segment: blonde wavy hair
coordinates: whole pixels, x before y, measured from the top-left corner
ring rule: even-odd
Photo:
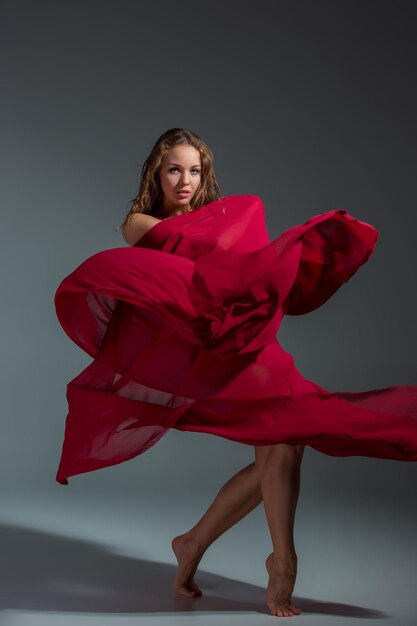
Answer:
[[[204,141],[196,134],[189,130],[181,128],[172,128],[163,133],[157,140],[142,167],[141,176],[138,194],[130,201],[131,206],[122,224],[116,227],[117,231],[122,230],[122,235],[124,228],[135,213],[154,214],[162,207],[163,194],[159,176],[160,169],[166,155],[171,148],[180,144],[188,144],[199,150],[201,162],[201,178],[199,187],[189,203],[191,211],[195,210],[204,205],[221,198],[220,188],[215,175],[213,163],[214,159],[212,152]]]

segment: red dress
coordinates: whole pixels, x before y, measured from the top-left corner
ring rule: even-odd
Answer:
[[[276,337],[283,315],[303,315],[321,306],[370,258],[379,234],[372,225],[357,220],[342,208],[311,217],[307,222],[289,229],[271,242],[268,237],[262,201],[257,195],[228,196],[197,209],[156,223],[135,245],[104,250],[91,256],[62,281],[55,294],[55,309],[60,323],[70,338],[94,359],[67,387],[68,413],[57,481],[67,485],[68,477],[123,462],[140,454],[156,443],[171,428],[209,433],[254,446],[281,443],[308,445],[321,452],[333,456],[357,455],[409,461],[417,461],[417,385],[404,385],[358,392],[330,392],[302,376],[295,367],[293,357],[281,347]]]

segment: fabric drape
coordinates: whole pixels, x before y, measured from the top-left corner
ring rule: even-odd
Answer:
[[[343,208],[310,217],[305,223],[288,229],[272,241],[268,237],[262,200],[256,195],[227,196],[192,211],[156,223],[135,245],[100,251],[82,262],[57,288],[54,301],[58,320],[71,340],[92,357],[92,362],[67,385],[68,411],[61,457],[56,480],[67,485],[68,477],[123,462],[140,454],[155,444],[170,429],[210,433],[249,445],[304,444],[331,456],[357,455],[408,461],[417,461],[417,385],[402,385],[357,392],[343,391],[331,392],[300,374],[291,355],[282,348],[276,336],[284,315],[304,315],[322,306],[372,255],[379,233],[372,225],[354,218]]]

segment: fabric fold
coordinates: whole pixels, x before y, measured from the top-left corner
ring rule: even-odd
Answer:
[[[263,203],[257,195],[223,197],[192,212],[157,222],[134,246],[104,250],[89,257],[59,284],[54,299],[57,318],[70,339],[93,358],[92,363],[67,385],[68,412],[57,480],[65,485],[71,476],[126,461],[151,448],[170,428],[210,433],[250,445],[303,444],[334,456],[361,455],[409,461],[417,460],[417,385],[403,385],[357,393],[346,391],[331,392],[302,376],[295,366],[292,356],[280,347],[277,334],[284,315],[302,315],[321,307],[371,257],[379,234],[372,225],[354,218],[343,208],[313,216],[304,223],[288,229],[271,241],[267,232]]]

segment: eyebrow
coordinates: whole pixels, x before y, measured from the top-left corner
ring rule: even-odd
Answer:
[[[174,165],[180,167],[182,167],[179,164],[171,162],[172,163],[168,163],[168,165]],[[201,167],[200,164],[196,164],[198,165],[193,165],[192,168],[199,167]]]

